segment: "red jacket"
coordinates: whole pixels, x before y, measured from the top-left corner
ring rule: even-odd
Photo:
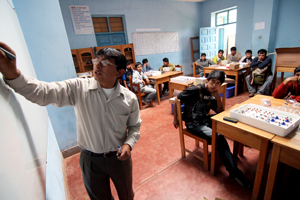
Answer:
[[[290,82],[288,85],[284,85],[282,82],[274,91],[273,94],[272,94],[274,98],[282,98],[286,97],[289,93],[290,91],[291,93],[291,98],[295,99],[296,101],[300,102],[300,85],[294,82]]]

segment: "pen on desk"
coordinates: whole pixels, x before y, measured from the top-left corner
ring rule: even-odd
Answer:
[[[122,150],[120,145],[118,145],[119,155],[118,155],[119,157],[122,153]]]
[[[0,50],[4,52],[7,57],[12,60],[16,59],[15,58],[15,55],[14,55],[8,51],[4,49],[1,47],[0,46]]]

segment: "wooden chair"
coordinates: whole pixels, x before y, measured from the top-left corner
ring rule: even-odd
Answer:
[[[139,104],[140,110],[141,110],[150,106],[153,106],[153,100],[151,100],[149,104],[143,105],[142,98],[142,97],[146,95],[148,93],[141,93],[139,84],[133,84],[132,82],[132,78],[133,77],[129,76],[130,86],[130,90],[137,95],[137,96],[139,100]],[[133,88],[133,86],[136,86],[137,87],[137,91],[136,92]]]
[[[176,65],[175,67],[178,72],[179,70],[176,68],[180,68],[180,72],[181,70],[182,72],[182,65]]]
[[[198,73],[197,75],[196,72],[196,65],[197,64],[193,63],[193,77],[199,77]]]
[[[177,107],[177,116],[179,123],[179,132],[181,149],[182,157],[185,158],[186,156],[186,152],[187,152],[204,162],[204,168],[207,172],[209,168],[209,158],[208,147],[208,143],[206,140],[196,136],[192,134],[187,131],[186,127],[183,127],[182,119],[181,104],[180,100],[178,98],[177,101],[175,103]],[[200,156],[189,150],[185,148],[184,135],[191,137],[191,138],[195,139],[195,143],[198,148],[197,149],[197,150],[201,148],[199,146],[199,142],[203,142],[203,157]]]

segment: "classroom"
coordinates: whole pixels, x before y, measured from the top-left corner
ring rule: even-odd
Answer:
[[[300,0],[114,0],[47,0],[43,1],[31,0],[0,0],[0,42],[4,42],[15,51],[18,68],[26,75],[47,82],[61,81],[76,78],[82,70],[74,66],[74,53],[82,49],[91,49],[95,52],[96,47],[119,45],[124,45],[124,50],[130,48],[135,50],[129,57],[132,65],[146,58],[156,72],[163,64],[163,59],[168,58],[170,63],[182,66],[181,75],[193,77],[192,63],[207,49],[201,49],[201,30],[216,28],[217,36],[215,52],[222,48],[226,57],[230,50],[233,45],[244,57],[246,50],[251,49],[256,58],[260,49],[265,49],[272,60],[271,70],[274,75],[277,56],[276,48],[300,48],[299,32]],[[290,199],[300,190],[299,177],[299,169],[283,164],[276,170],[269,171],[272,154],[271,149],[277,146],[269,141],[259,140],[260,144],[249,144],[245,141],[243,157],[240,153],[236,160],[239,168],[253,185],[252,189],[243,188],[235,180],[230,177],[220,158],[216,154],[216,146],[209,145],[209,170],[205,169],[204,163],[188,153],[182,158],[179,130],[174,128],[172,109],[169,99],[180,94],[180,90],[175,89],[153,99],[153,105],[139,111],[142,122],[140,130],[140,138],[131,152],[133,167],[133,189],[136,199],[205,199],[209,200],[220,199]],[[0,144],[1,155],[0,168],[0,199],[47,199],[51,200],[74,199],[90,199],[83,184],[79,162],[80,149],[78,145],[76,112],[73,106],[57,107],[51,105],[41,106],[30,102],[9,87],[0,73],[0,105],[1,109]],[[114,33],[110,29],[103,33],[95,33],[93,21],[86,29],[75,26],[76,13],[71,12],[73,7],[83,7],[85,19],[105,19],[116,18],[121,19],[122,29]],[[230,98],[223,98],[225,113],[229,114],[229,108],[251,100],[246,85],[243,90],[240,82],[245,80],[244,76],[236,85],[235,95]],[[171,35],[172,48],[166,48],[164,41],[156,47],[154,43],[159,35]],[[218,26],[218,15],[235,13],[234,19]],[[186,147],[194,151],[197,147],[193,139],[185,137]],[[270,172],[272,181],[276,180],[273,191],[273,195],[266,183]],[[281,73],[277,71],[273,91],[281,82]],[[227,141],[231,150],[235,149],[236,142],[228,136]],[[112,181],[111,188],[114,199],[120,199]],[[283,80],[293,77],[293,71],[284,73]],[[143,42],[138,37],[148,33]],[[259,148],[266,148],[266,153],[260,153]],[[271,103],[280,106],[277,98]],[[207,52],[207,58],[211,59],[214,55]],[[214,132],[218,124],[223,122],[216,121]],[[202,150],[197,150],[197,154],[202,155]],[[236,140],[245,140],[246,136]],[[259,99],[257,94],[253,99]]]

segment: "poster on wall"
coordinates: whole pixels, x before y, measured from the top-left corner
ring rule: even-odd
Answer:
[[[79,6],[74,5],[73,6],[69,6],[73,23],[74,28],[75,32],[76,35],[83,34],[94,34],[94,30],[92,21],[90,13],[89,8],[88,6],[78,5]]]
[[[132,33],[135,55],[141,55],[156,54],[160,53],[177,52],[179,51],[179,45],[178,32],[144,32],[140,33],[136,32],[138,33]]]

